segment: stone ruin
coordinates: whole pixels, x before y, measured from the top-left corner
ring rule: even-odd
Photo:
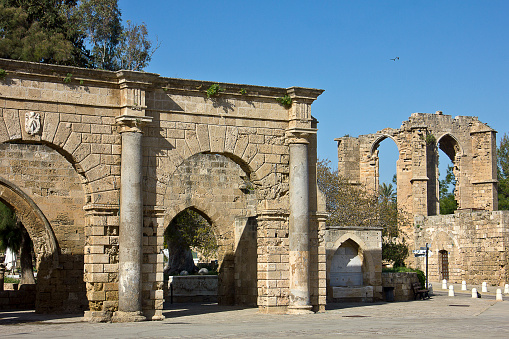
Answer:
[[[202,214],[211,224],[219,246],[219,303],[257,306],[263,312],[281,312],[298,313],[324,310],[326,299],[325,203],[318,197],[316,182],[316,140],[317,122],[311,115],[311,104],[323,91],[297,87],[279,88],[219,83],[223,91],[208,99],[206,92],[213,82],[165,78],[156,74],[127,71],[112,72],[0,59],[0,68],[7,72],[0,84],[0,199],[14,210],[33,240],[38,266],[36,312],[85,312],[86,319],[94,321],[130,321],[163,318],[163,234],[173,217],[188,207]],[[285,107],[275,99],[286,96],[291,97],[291,104]]]
[[[412,251],[430,243],[429,272],[430,280],[446,279],[457,284],[464,280],[471,284],[480,284],[483,280],[499,286],[509,281],[506,252],[509,245],[509,212],[497,210],[497,182],[496,131],[479,121],[477,117],[459,116],[454,118],[439,111],[434,114],[415,113],[397,129],[387,128],[373,134],[363,135],[356,138],[347,136],[335,139],[338,144],[338,171],[353,184],[362,185],[370,192],[377,193],[379,185],[378,170],[379,166],[378,145],[386,138],[392,139],[398,147],[399,157],[396,164],[398,208],[413,220],[413,224],[403,229],[403,235]],[[438,149],[442,150],[453,163],[456,182],[455,197],[459,209],[450,215],[439,215],[439,196]],[[408,264],[425,270],[424,259],[411,257]]]

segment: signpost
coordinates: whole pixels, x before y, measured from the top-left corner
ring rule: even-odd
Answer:
[[[411,251],[413,252],[415,257],[421,257],[425,256],[426,258],[426,289],[428,289],[428,258],[431,253],[430,253],[428,244],[427,242],[425,247],[420,247],[420,249],[419,250],[415,250]]]

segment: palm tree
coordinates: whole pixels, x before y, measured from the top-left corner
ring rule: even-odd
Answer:
[[[397,193],[394,188],[392,184],[390,184],[382,183],[379,187],[379,195],[382,200],[386,202],[395,202],[397,198]]]

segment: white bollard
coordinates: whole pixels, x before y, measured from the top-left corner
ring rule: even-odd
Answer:
[[[462,285],[461,289],[462,291],[466,291],[467,289],[466,281],[462,281]]]
[[[447,284],[447,280],[445,279],[443,280],[442,281],[442,289],[448,289]]]
[[[497,289],[496,292],[496,300],[499,301],[503,301],[503,298],[501,289]]]
[[[504,294],[509,294],[509,284],[505,284],[504,290]]]
[[[472,290],[472,298],[478,298],[477,291],[476,287],[475,289],[474,287]]]
[[[454,291],[454,286],[452,285],[449,286],[449,291],[448,296],[453,297],[455,296]]]
[[[484,281],[482,284],[482,292],[488,292],[487,285],[486,281],[485,283]]]

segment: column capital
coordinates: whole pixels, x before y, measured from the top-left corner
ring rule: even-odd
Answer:
[[[119,127],[119,133],[130,132],[143,133],[143,127],[148,124],[152,122],[153,118],[152,117],[144,116],[122,115],[117,117],[116,118],[116,122]]]
[[[288,129],[287,129],[285,134],[286,140],[285,140],[287,144],[308,144],[309,142],[308,138],[312,135],[317,133],[317,129],[311,128],[290,128]]]

